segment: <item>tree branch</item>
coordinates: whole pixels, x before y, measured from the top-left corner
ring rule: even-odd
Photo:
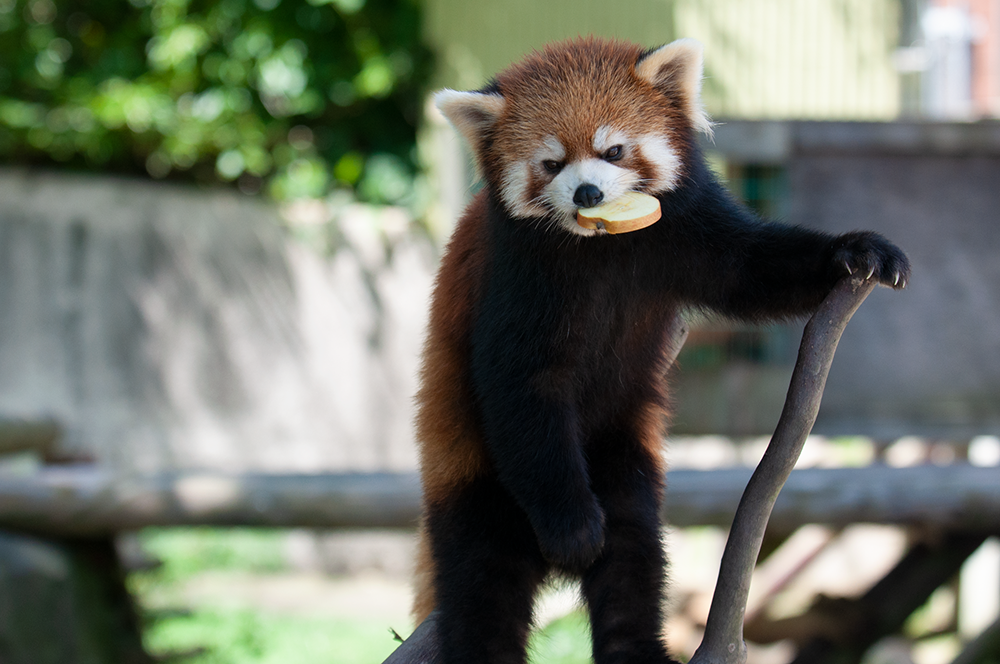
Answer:
[[[800,454],[803,445],[816,419],[830,366],[841,335],[851,317],[876,284],[874,280],[847,278],[838,283],[806,325],[783,410],[768,448],[748,484],[736,512],[724,552],[702,643],[691,660],[691,664],[743,664],[746,660],[746,648],[743,636],[743,624],[751,577],[772,507]]]

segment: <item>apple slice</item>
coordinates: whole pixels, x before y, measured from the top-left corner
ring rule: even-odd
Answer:
[[[594,230],[603,230],[611,234],[625,233],[647,227],[657,221],[661,216],[660,201],[652,196],[637,192],[627,192],[618,198],[592,208],[579,209],[577,213],[577,224],[584,228]]]

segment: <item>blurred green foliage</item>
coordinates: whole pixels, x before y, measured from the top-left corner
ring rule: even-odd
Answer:
[[[212,608],[200,607],[191,611],[163,615],[154,621],[144,633],[144,646],[157,661],[172,664],[314,664],[318,662],[341,664],[371,664],[382,662],[398,645],[387,626],[376,621],[356,620],[327,616],[291,615],[252,609],[229,607]]]
[[[159,566],[129,574],[126,585],[138,603],[143,620],[143,640],[145,648],[157,661],[174,664],[311,664],[315,662],[335,662],[339,664],[368,664],[384,660],[397,645],[387,623],[379,620],[263,609],[220,595],[214,602],[186,604],[183,587],[214,574],[231,574],[237,579],[263,579],[289,571],[286,530],[263,528],[192,528],[147,528],[139,534],[139,544],[147,556],[160,562]]]
[[[551,622],[542,629],[531,632],[529,644],[529,663],[534,664],[592,664],[589,619],[584,609],[576,609],[570,613]]]
[[[412,190],[416,125],[431,64],[430,52],[421,43],[418,0],[58,0],[0,0],[0,159],[21,164],[63,164],[69,167],[211,183],[234,182],[247,193],[267,187],[278,200],[321,195],[337,187],[353,187],[366,201],[403,203]]]
[[[144,646],[159,661],[174,664],[304,664],[316,662],[335,662],[339,664],[368,664],[382,661],[398,646],[389,627],[404,633],[408,625],[370,618],[262,610],[222,596],[210,604],[184,604],[183,587],[213,573],[244,573],[244,579],[266,577],[289,569],[286,546],[288,532],[280,529],[195,527],[191,528],[149,528],[142,531],[138,539],[145,554],[162,564],[150,569],[129,574],[127,583],[142,612]],[[589,664],[592,660],[588,618],[584,609],[578,609],[531,633],[529,662],[533,664]]]
[[[176,580],[211,570],[237,570],[256,573],[267,573],[283,570],[287,567],[285,552],[285,531],[267,528],[237,528],[192,527],[188,528],[148,528],[142,531],[140,539],[142,549],[152,558],[161,562],[152,575],[159,582]],[[143,578],[141,574],[135,578]]]

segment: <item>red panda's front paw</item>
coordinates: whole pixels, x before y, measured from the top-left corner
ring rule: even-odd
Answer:
[[[597,558],[603,549],[605,517],[603,512],[595,501],[590,510],[580,510],[570,515],[565,515],[560,522],[551,523],[545,528],[536,528],[540,548],[544,557],[555,566],[566,571],[579,573],[587,569]]]
[[[873,232],[853,232],[838,236],[834,248],[833,263],[835,271],[840,275],[858,275],[864,278],[876,278],[880,284],[897,289],[903,289],[909,280],[910,272],[910,262],[903,251],[880,235]]]

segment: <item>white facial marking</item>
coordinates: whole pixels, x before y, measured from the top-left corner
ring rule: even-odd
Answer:
[[[505,169],[502,179],[501,197],[511,213],[518,217],[527,217],[544,216],[550,212],[542,201],[528,199],[532,172],[541,175],[545,172],[541,162],[550,161],[562,162],[566,155],[565,147],[553,134],[545,137],[529,161],[514,162]]]
[[[656,171],[656,176],[652,183],[648,183],[648,190],[653,193],[670,190],[677,186],[680,177],[681,163],[680,158],[672,148],[668,139],[664,136],[657,134],[645,134],[638,139],[637,146],[644,158],[652,164]]]
[[[576,214],[578,207],[573,201],[573,197],[578,187],[584,184],[593,184],[604,194],[604,200],[612,200],[633,189],[639,181],[634,171],[620,167],[601,159],[591,158],[570,163],[544,188],[543,195],[557,214],[560,225],[565,230],[578,235],[595,235],[596,231],[582,228],[576,222]]]
[[[539,163],[546,160],[561,161],[565,158],[566,152],[564,147],[560,141],[553,135],[548,135],[543,141],[541,146],[534,155],[535,159]]]
[[[597,128],[593,137],[592,146],[597,153],[602,154],[610,148],[616,145],[623,145],[627,143],[627,135],[623,132],[606,125]]]
[[[528,194],[531,175],[531,167],[527,162],[519,161],[508,166],[503,173],[501,185],[501,197],[511,213],[517,217],[544,216],[547,212],[545,207],[528,199]]]

